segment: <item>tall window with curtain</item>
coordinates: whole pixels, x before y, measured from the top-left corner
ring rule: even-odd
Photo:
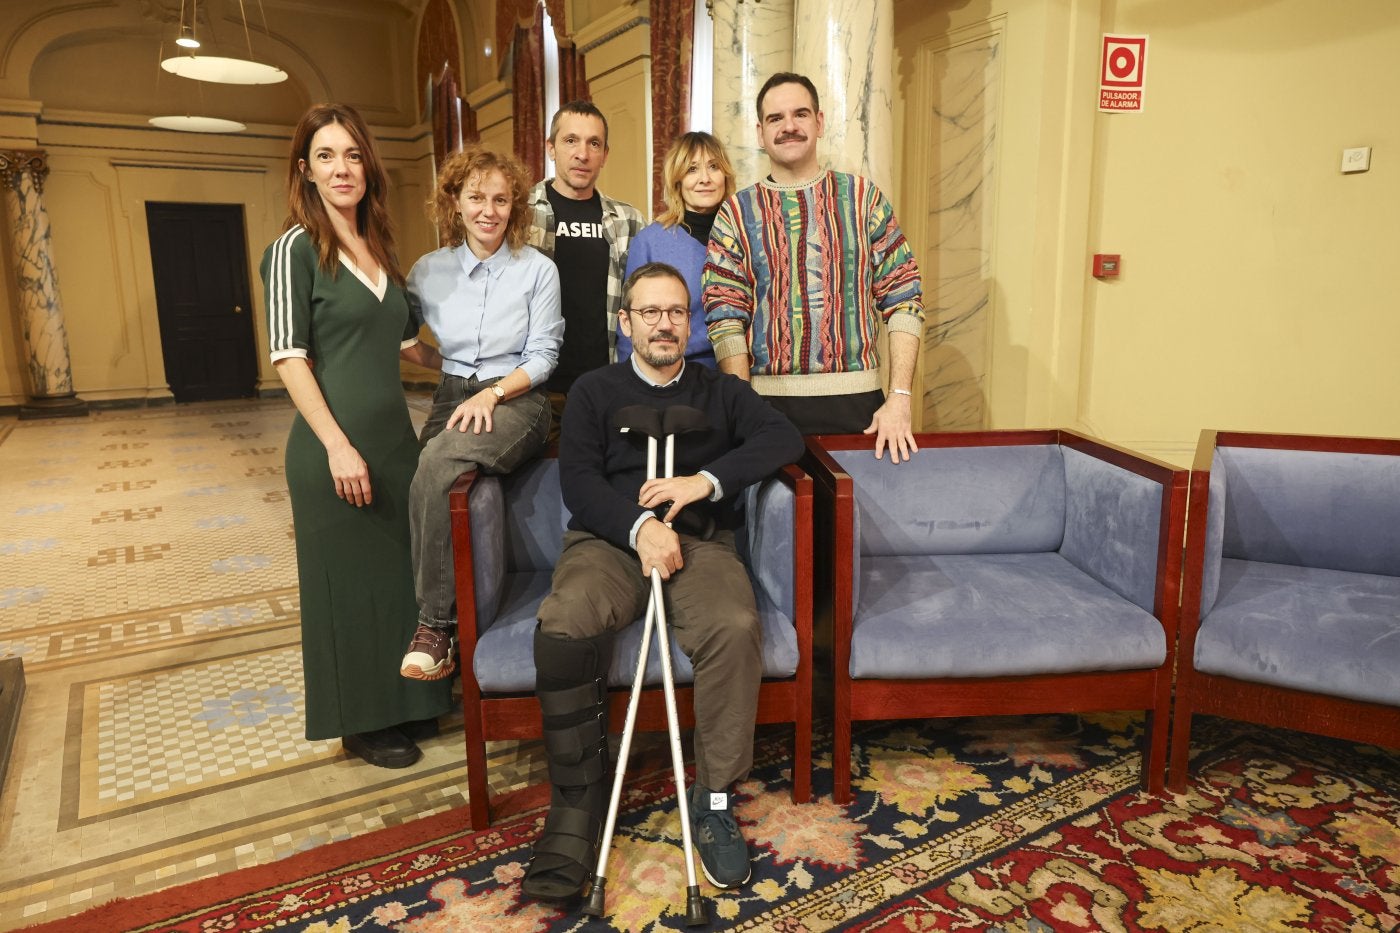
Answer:
[[[439,164],[451,153],[477,138],[474,111],[459,97],[458,66],[460,43],[456,22],[447,0],[429,0],[420,23],[418,38],[418,71],[420,102],[433,129],[435,163]]]
[[[511,72],[513,84],[514,148],[523,165],[537,178],[548,178],[552,173],[544,148],[550,119],[562,103],[589,97],[582,55],[566,30],[564,0],[498,0],[498,35],[513,36],[511,43]]]
[[[534,16],[527,25],[516,27],[512,51],[513,97],[513,141],[515,152],[529,173],[536,178],[544,178],[544,71],[543,66],[544,50],[542,17]]]
[[[651,0],[651,60],[653,155],[653,204],[662,204],[663,172],[664,156],[672,140],[690,125],[690,95],[686,93],[657,93],[658,89],[691,88],[692,49],[696,14],[696,0]]]
[[[713,24],[707,4],[696,2],[694,6],[689,115],[688,129],[694,131],[713,132]]]

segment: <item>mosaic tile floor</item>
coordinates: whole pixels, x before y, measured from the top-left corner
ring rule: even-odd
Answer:
[[[424,758],[408,771],[386,772],[344,755],[338,742],[307,742],[303,737],[296,568],[281,452],[293,411],[284,399],[97,412],[85,420],[24,422],[0,418],[0,657],[23,657],[28,688],[11,764],[0,799],[0,930],[56,918],[115,897],[129,896],[280,858],[311,847],[461,806],[466,799],[465,766],[456,729],[424,744]],[[543,777],[537,744],[496,743],[490,747],[492,789],[499,793]],[[418,423],[428,413],[426,397],[410,400]]]

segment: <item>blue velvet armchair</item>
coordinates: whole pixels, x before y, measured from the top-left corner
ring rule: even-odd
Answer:
[[[1202,432],[1192,473],[1179,669],[1172,744],[1170,788],[1184,791],[1188,777],[1189,738],[1194,714],[1206,714],[1387,746],[1400,746],[1400,440],[1207,431]]]
[[[538,605],[548,592],[568,516],[560,491],[557,458],[547,457],[504,477],[464,473],[449,495],[453,536],[471,827],[490,825],[485,741],[540,737],[541,717],[534,691],[533,635]],[[812,479],[795,467],[789,467],[744,493],[747,519],[741,542],[753,583],[763,631],[763,679],[759,696],[758,723],[794,723],[793,801],[804,802],[810,797],[811,754],[812,560]],[[612,669],[610,727],[620,730],[640,647],[641,620],[618,636]],[[653,641],[636,727],[643,730],[666,730],[658,645]],[[693,727],[692,667],[672,639],[677,707],[683,729]]]
[[[1165,777],[1186,489],[1186,473],[1066,430],[919,434],[919,453],[899,466],[872,456],[873,437],[857,435],[808,438],[809,450],[819,464],[813,479],[834,504],[833,674],[835,699],[833,769],[834,800],[851,800],[852,722],[860,720],[1142,709],[1150,712],[1142,771],[1149,789],[1160,793]]]

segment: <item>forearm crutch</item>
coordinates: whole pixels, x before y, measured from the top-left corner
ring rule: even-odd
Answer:
[[[704,902],[700,894],[694,867],[688,799],[685,787],[684,769],[661,577],[654,567],[651,572],[651,591],[644,623],[640,651],[627,707],[610,801],[591,891],[583,908],[585,914],[599,918],[605,914],[606,871],[644,676],[654,626],[662,662],[663,684],[674,779],[682,832],[682,842],[687,878],[685,925],[702,926],[708,923]],[[647,436],[647,478],[656,478],[657,438],[664,434],[666,439],[665,476],[670,479],[674,471],[674,437],[677,432],[693,429],[704,422],[704,415],[695,409],[674,407],[663,413],[645,406],[630,406],[618,412],[613,424],[623,431],[640,431]]]

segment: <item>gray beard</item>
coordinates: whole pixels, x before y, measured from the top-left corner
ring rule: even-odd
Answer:
[[[658,369],[673,365],[680,360],[683,355],[684,349],[677,341],[674,351],[667,352],[663,349],[648,341],[644,349],[640,349],[640,356],[647,364]]]

